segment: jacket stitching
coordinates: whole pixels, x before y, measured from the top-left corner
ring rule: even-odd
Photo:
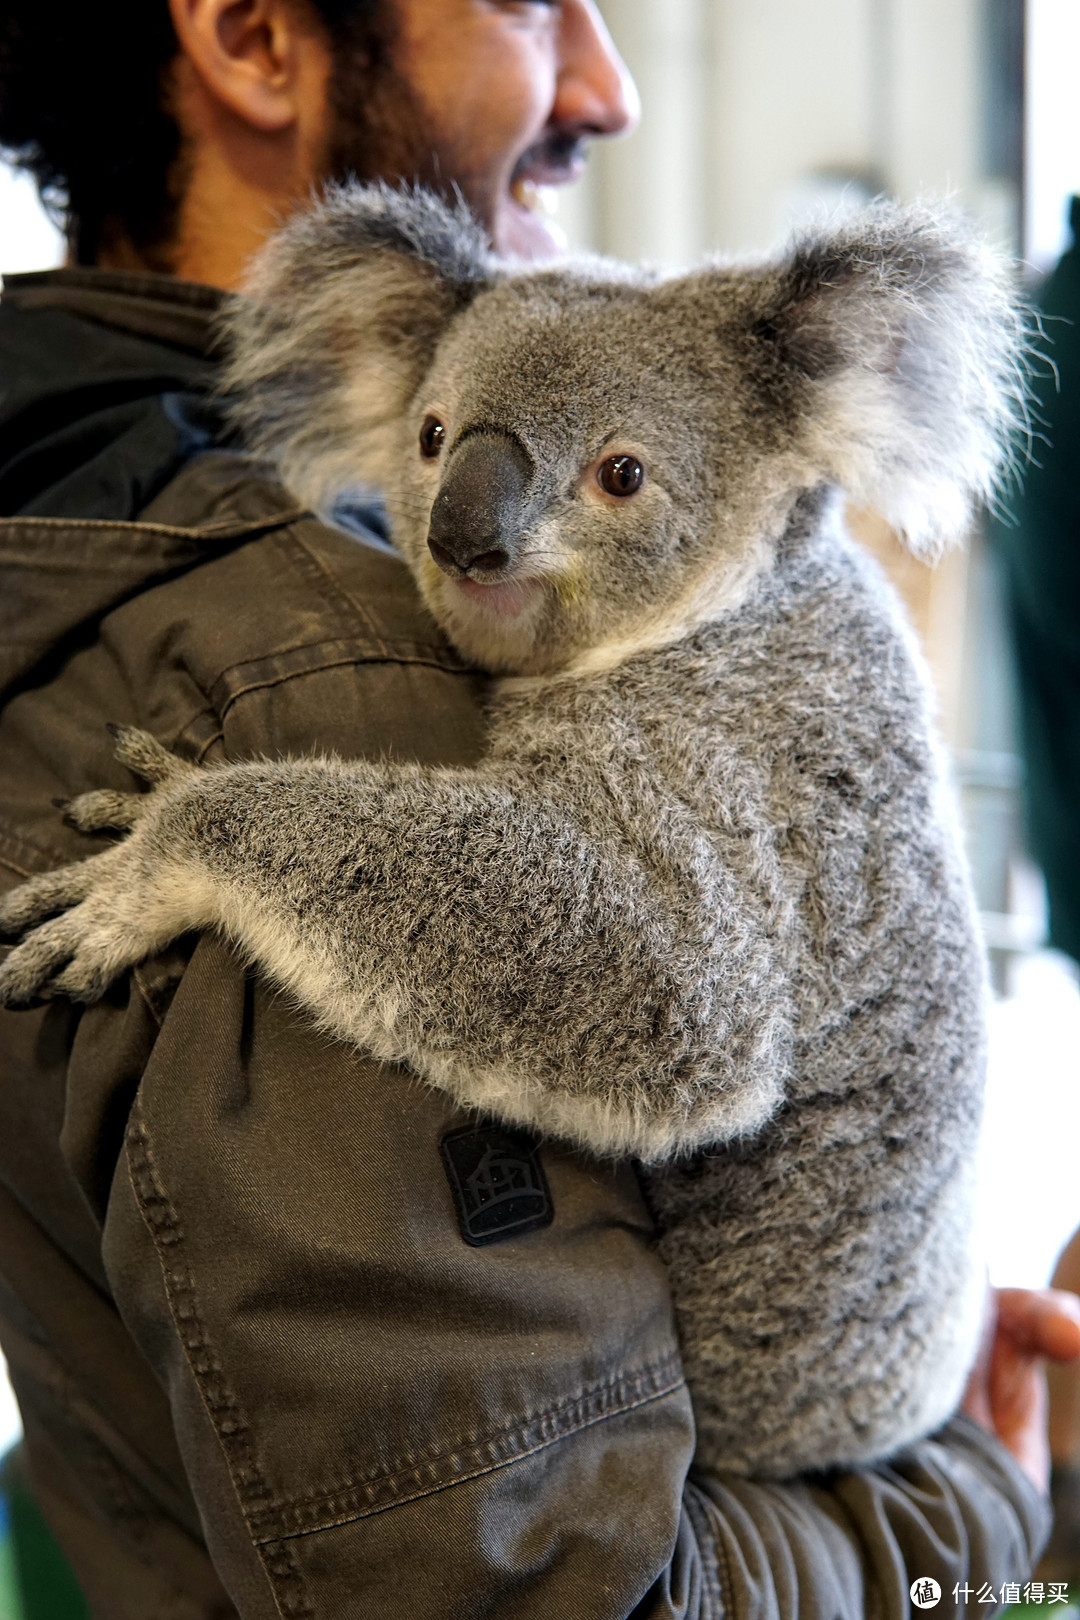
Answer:
[[[637,1372],[598,1386],[542,1414],[533,1415],[479,1440],[470,1435],[433,1453],[401,1460],[409,1466],[391,1465],[393,1470],[373,1475],[366,1480],[348,1481],[324,1493],[254,1510],[250,1521],[253,1534],[262,1526],[268,1535],[284,1537],[298,1536],[374,1514],[514,1463],[597,1423],[670,1395],[685,1384],[678,1356],[675,1352]]]
[[[289,1530],[283,1520],[275,1529],[276,1543],[284,1543],[305,1536],[344,1526],[440,1492],[522,1461],[598,1423],[608,1421],[669,1397],[681,1387],[684,1381],[681,1377],[673,1384],[642,1395],[637,1399],[597,1415],[560,1433],[544,1438],[509,1455],[467,1470],[458,1471],[451,1477],[395,1494],[391,1500],[365,1505],[357,1499],[344,1497],[331,1517]],[[331,1502],[327,1505],[333,1510],[335,1503]]]
[[[21,880],[28,878],[35,875],[35,869],[17,864],[15,860],[0,850],[0,866],[13,873]]]
[[[724,1593],[733,1594],[730,1563],[721,1530],[710,1523],[710,1510],[715,1511],[715,1506],[706,1495],[703,1499],[691,1482],[684,1492],[684,1505],[696,1537],[701,1565],[702,1620],[722,1620],[725,1613]]]
[[[185,539],[197,542],[201,538],[241,537],[246,534],[269,533],[288,526],[309,515],[305,509],[298,508],[256,519],[240,520],[235,518],[219,520],[193,527],[120,520],[35,517],[0,519],[0,539],[20,529],[53,531],[59,534],[73,530],[81,530],[97,533],[120,531],[125,534],[143,534]]]
[[[298,524],[282,527],[274,538],[277,553],[290,570],[298,575],[307,590],[314,593],[331,612],[334,621],[342,630],[341,640],[355,634],[357,618],[369,637],[381,649],[382,643],[375,627],[363,611],[358,611],[341,589],[339,583],[329,575],[300,536]]]
[[[294,679],[329,669],[354,664],[383,663],[397,665],[414,665],[439,669],[451,675],[470,675],[476,672],[465,668],[458,668],[440,659],[436,653],[426,657],[421,653],[410,654],[389,649],[384,652],[355,650],[305,665],[300,668],[253,679],[220,698],[220,717],[223,721],[229,710],[238,699],[255,691],[272,688]],[[226,679],[224,675],[218,681]]]
[[[436,1463],[467,1450],[475,1451],[536,1427],[555,1423],[564,1415],[610,1396],[630,1398],[630,1392],[648,1385],[654,1392],[664,1393],[684,1382],[678,1352],[672,1349],[662,1357],[633,1373],[616,1376],[543,1410],[521,1414],[514,1423],[484,1432],[470,1431],[439,1447],[384,1460],[382,1465],[368,1474],[351,1478],[304,1498],[293,1499],[284,1505],[290,1508],[317,1504],[325,1499],[337,1497],[367,1485]]]
[[[291,537],[295,546],[308,560],[310,571],[315,575],[320,588],[327,595],[340,614],[342,598],[352,609],[374,640],[376,645],[385,651],[385,644],[379,634],[375,623],[363,605],[355,599],[344,584],[330,576],[317,554],[307,545],[298,526]],[[283,541],[289,537],[282,536]]]
[[[44,843],[38,843],[26,836],[25,830],[17,832],[7,823],[0,819],[0,862],[21,877],[29,877],[42,871],[70,863],[74,857]]]
[[[233,1486],[246,1522],[253,1502],[267,1499],[270,1493],[255,1453],[250,1427],[228,1385],[201,1318],[193,1277],[181,1253],[184,1237],[181,1221],[166,1193],[156,1167],[149,1132],[136,1101],[127,1135],[127,1170],[138,1206],[157,1253],[170,1314],[205,1408],[226,1459]],[[278,1612],[292,1620],[315,1615],[303,1589],[302,1577],[289,1548],[270,1536],[257,1546]]]

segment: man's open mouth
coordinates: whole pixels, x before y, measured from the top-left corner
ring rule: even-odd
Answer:
[[[555,186],[550,184],[541,184],[530,178],[522,176],[513,181],[510,188],[510,196],[519,206],[531,212],[553,218],[557,212],[558,204],[558,194]]]
[[[566,236],[554,218],[558,204],[558,188],[578,180],[584,168],[586,157],[585,142],[576,137],[552,134],[535,143],[520,156],[514,167],[508,189],[511,205],[522,228],[512,233],[512,250],[531,256],[543,257],[566,251]]]

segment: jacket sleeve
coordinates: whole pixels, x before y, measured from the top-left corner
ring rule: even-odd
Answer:
[[[248,977],[222,944],[206,938],[160,1009],[162,1024],[144,1073],[109,1201],[104,1251],[110,1285],[127,1326],[168,1392],[181,1452],[215,1564],[243,1620],[282,1615],[407,1620],[483,1613],[495,1620],[758,1617],[906,1615],[909,1580],[932,1575],[951,1601],[953,1585],[1022,1580],[1046,1524],[1042,1504],[999,1446],[962,1421],[888,1468],[786,1486],[692,1477],[693,1422],[678,1363],[666,1287],[632,1175],[545,1145],[542,1157],[554,1217],[549,1225],[478,1248],[464,1241],[441,1142],[469,1124],[442,1096],[315,1034],[300,1016]],[[141,988],[153,1003],[152,967]]]

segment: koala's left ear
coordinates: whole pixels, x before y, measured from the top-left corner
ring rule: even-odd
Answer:
[[[1015,429],[1025,418],[1024,317],[1004,265],[956,219],[925,208],[880,204],[836,232],[805,237],[761,280],[751,318],[754,335],[773,357],[766,369],[794,415],[797,446],[817,475],[841,485],[858,503],[872,506],[890,521],[916,553],[931,554],[964,532],[976,502],[991,497],[1008,458]]]
[[[294,216],[255,258],[243,295],[231,302],[222,321],[227,357],[222,380],[228,413],[249,449],[274,465],[283,482],[316,511],[325,510],[342,489],[378,475],[381,460],[393,451],[393,429],[426,372],[443,330],[493,276],[486,236],[463,202],[453,208],[429,191],[380,184],[329,186],[320,202]]]

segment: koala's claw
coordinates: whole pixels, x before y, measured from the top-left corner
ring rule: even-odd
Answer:
[[[18,938],[35,925],[76,905],[87,896],[95,880],[97,869],[92,859],[54,870],[29,880],[0,899],[0,938]]]
[[[151,796],[145,793],[129,793],[108,789],[89,791],[70,800],[57,799],[53,801],[70,823],[83,832],[110,830],[131,830],[146,812]],[[109,723],[107,729],[116,741],[117,760],[152,785],[174,784],[195,773],[198,767],[172,754],[149,733],[132,727],[124,727]]]
[[[58,996],[82,1002],[98,1001],[113,978],[146,952],[134,929],[102,914],[101,908],[92,898],[32,930],[10,953],[0,969],[0,1006],[15,1008]]]
[[[81,831],[90,832],[105,830],[130,830],[144,812],[149,794],[129,794],[107,789],[90,791],[75,798],[65,808],[65,819]]]
[[[177,781],[198,771],[198,767],[169,752],[152,734],[136,728],[109,724],[107,728],[116,740],[116,758],[136,775],[153,784]]]
[[[69,962],[67,966],[50,981],[44,993],[50,997],[58,995],[77,1002],[89,1004],[100,1000],[113,978],[124,969],[122,963],[113,967],[99,957],[78,952]]]
[[[77,948],[77,936],[67,913],[38,927],[23,943],[12,950],[0,969],[0,1005],[8,1007],[23,1007],[48,995],[50,984],[72,959]]]
[[[98,1000],[113,979],[184,929],[172,912],[163,924],[159,890],[160,854],[144,836],[156,813],[171,802],[172,791],[199,773],[199,768],[170,754],[152,735],[134,728],[110,726],[119,761],[151,784],[149,792],[126,793],[106,788],[82,794],[63,807],[68,820],[85,832],[114,828],[132,834],[101,854],[29,880],[0,899],[0,937],[19,941],[0,967],[0,1006],[20,1007],[57,995],[88,1003]]]

